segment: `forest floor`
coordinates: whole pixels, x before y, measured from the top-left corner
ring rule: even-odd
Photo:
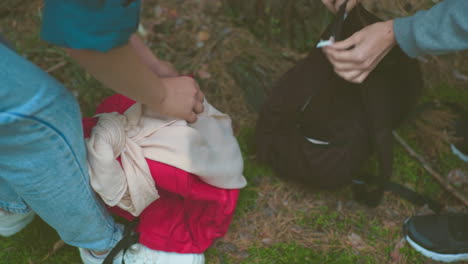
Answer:
[[[256,110],[255,91],[266,91],[278,77],[307,53],[270,40],[240,21],[235,13],[222,6],[222,0],[145,0],[142,13],[140,33],[158,57],[172,62],[182,74],[194,74],[209,102],[232,117],[236,135],[241,145],[245,161],[245,172],[249,185],[241,193],[237,211],[227,235],[216,241],[206,254],[208,264],[255,264],[356,263],[438,263],[425,258],[408,246],[402,235],[402,224],[408,216],[428,213],[428,208],[415,206],[388,193],[378,208],[369,208],[353,201],[350,189],[346,188],[331,192],[315,192],[305,191],[275,178],[270,170],[257,163],[251,145],[253,131],[257,114]],[[454,157],[450,152],[447,141],[452,140],[450,127],[452,116],[444,107],[447,102],[468,106],[467,53],[459,53],[449,56],[420,58],[426,86],[423,102],[436,102],[438,109],[429,109],[413,122],[405,124],[398,132],[444,177],[457,168],[468,172],[468,166]],[[105,88],[81,69],[59,48],[41,41],[39,36],[42,0],[8,1],[0,5],[0,32],[16,45],[18,52],[54,76],[77,96],[84,116],[92,116],[97,103],[114,92]],[[0,239],[0,264],[59,264],[80,263],[77,249],[63,244],[57,234],[37,217],[32,224],[14,237]],[[420,164],[409,156],[403,148],[395,144],[394,180],[442,202],[448,212],[466,212],[465,207],[439,184]],[[434,1],[412,0],[410,7],[403,1],[379,1],[367,0],[369,9],[387,18],[410,13],[417,9],[430,6]],[[270,27],[274,32],[277,22],[272,20]],[[321,25],[325,25],[324,21],[316,21]],[[323,8],[317,12],[328,12]]]

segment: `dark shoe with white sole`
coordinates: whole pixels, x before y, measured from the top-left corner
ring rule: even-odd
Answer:
[[[404,228],[405,237],[409,244],[416,250],[425,256],[438,261],[444,262],[448,262],[468,260],[468,214],[450,214],[446,215],[435,215],[413,216],[405,221]]]

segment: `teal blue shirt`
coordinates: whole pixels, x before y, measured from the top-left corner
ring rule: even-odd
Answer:
[[[410,56],[414,57],[425,54],[432,54],[436,55],[449,52],[468,49],[468,0],[446,0],[425,11],[418,11],[415,15],[408,17],[395,19],[394,26],[395,38],[402,50]]]
[[[134,1],[127,5],[125,4],[126,0],[45,0],[45,5],[43,11],[43,19],[41,33],[42,39],[53,44],[69,48],[78,49],[90,49],[104,52],[127,43],[130,37],[137,29],[139,22],[140,0]]]

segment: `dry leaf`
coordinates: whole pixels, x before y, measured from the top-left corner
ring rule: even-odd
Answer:
[[[460,188],[464,191],[468,191],[468,174],[463,171],[464,170],[459,169],[455,169],[451,171],[448,174],[447,178],[450,183],[454,186],[458,188]]]
[[[173,9],[170,9],[168,13],[169,13],[170,16],[174,17],[178,17],[179,16],[177,10]]]
[[[200,41],[206,41],[210,38],[210,34],[208,32],[204,31],[199,31],[201,32],[198,32],[197,36],[197,40]]]
[[[387,229],[393,228],[401,224],[400,223],[400,222],[391,221],[391,220],[384,219],[382,222],[383,223],[383,227]]]
[[[265,238],[261,240],[263,244],[267,245],[271,245],[273,241],[272,240],[271,238]]]
[[[416,215],[430,215],[434,213],[430,207],[426,204],[425,205],[419,208],[417,208]]]
[[[400,239],[399,242],[395,245],[394,250],[390,253],[391,259],[391,260],[390,264],[395,264],[400,263],[402,257],[400,254],[400,249],[403,248],[406,242],[404,238]]]
[[[457,70],[453,70],[453,76],[456,78],[460,80],[467,81],[468,81],[468,76],[464,74]]]
[[[50,256],[54,255],[58,250],[62,249],[65,245],[64,241],[62,240],[58,240],[58,241],[54,243],[54,245],[52,249],[49,253]]]
[[[140,36],[145,39],[148,37],[148,32],[142,24],[140,23],[138,26],[138,27],[137,31]]]
[[[366,248],[366,244],[360,236],[355,233],[350,233],[352,234],[348,235],[348,239],[352,246],[354,248],[358,250],[362,250]]]
[[[207,65],[203,65],[197,72],[197,74],[199,77],[199,78],[203,79],[207,79],[211,78],[211,74],[207,71],[208,66]]]
[[[58,250],[62,249],[65,245],[64,241],[63,240],[59,240],[55,242],[52,248],[44,258],[42,258],[41,262],[40,260],[41,264],[43,262],[54,255]]]

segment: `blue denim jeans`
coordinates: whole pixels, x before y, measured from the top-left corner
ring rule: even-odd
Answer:
[[[79,106],[73,95],[49,75],[8,48],[0,42],[0,209],[14,213],[25,213],[32,210],[57,231],[63,240],[70,245],[100,251],[111,249],[121,237],[121,230],[116,224],[90,186],[86,160],[86,152],[83,136]]]

